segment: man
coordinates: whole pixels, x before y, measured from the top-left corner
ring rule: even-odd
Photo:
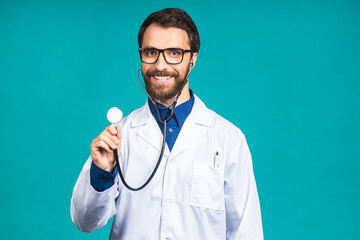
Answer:
[[[91,144],[91,155],[82,170],[74,188],[71,204],[71,215],[73,223],[81,230],[87,232],[95,231],[105,225],[109,219],[115,216],[109,239],[169,239],[200,240],[223,239],[256,240],[263,239],[260,208],[250,153],[244,136],[240,130],[229,122],[205,107],[201,100],[190,90],[187,76],[196,63],[200,44],[198,30],[189,15],[181,9],[165,9],[151,14],[141,26],[138,38],[142,70],[149,98],[146,104],[123,119],[117,129],[109,125]],[[160,155],[163,135],[164,120],[171,117],[166,126],[166,147],[158,169],[150,183],[139,191],[132,191],[126,188],[119,178],[113,150],[119,149],[120,155],[119,160],[125,180],[132,187],[139,187],[150,177]],[[172,103],[181,91],[173,116],[171,115]]]

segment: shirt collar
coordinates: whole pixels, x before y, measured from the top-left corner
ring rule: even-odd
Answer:
[[[173,119],[174,117],[176,121],[178,125],[178,126],[182,126],[192,109],[194,104],[194,95],[191,89],[190,92],[190,99],[183,103],[175,107],[174,112],[174,114]],[[159,103],[155,102],[159,108],[161,116],[164,120],[170,113],[170,111],[163,105]],[[151,100],[149,98],[148,103],[149,107],[152,114],[158,123],[160,120],[158,116],[157,111]]]

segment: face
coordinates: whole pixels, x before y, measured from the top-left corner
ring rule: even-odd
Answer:
[[[190,51],[184,54],[183,61],[179,64],[167,64],[162,53],[161,53],[156,63],[150,64],[142,63],[142,73],[148,93],[154,99],[163,104],[173,100],[177,94],[178,94],[182,87],[189,69],[190,62],[193,62],[194,67],[198,53],[193,53],[192,57]],[[188,36],[185,30],[173,27],[164,28],[156,24],[151,24],[146,30],[144,34],[142,48],[151,47],[159,49],[172,48],[179,48],[189,50],[190,48]],[[189,92],[188,83],[187,83],[184,88],[183,92]]]

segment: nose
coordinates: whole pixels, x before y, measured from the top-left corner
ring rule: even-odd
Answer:
[[[166,61],[165,60],[164,56],[164,52],[161,52],[159,56],[157,62],[156,60],[155,67],[156,67],[158,71],[163,71],[167,69],[168,67],[168,65]]]

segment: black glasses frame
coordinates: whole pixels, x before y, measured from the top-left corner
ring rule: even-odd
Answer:
[[[156,63],[161,53],[163,54],[164,60],[165,60],[167,64],[171,64],[173,65],[182,63],[184,57],[184,53],[189,52],[191,53],[191,57],[192,57],[193,51],[191,50],[187,50],[179,48],[172,48],[160,49],[149,47],[145,47],[147,48],[140,48],[138,49],[140,56],[141,61],[144,63],[148,64],[152,64]],[[182,57],[180,62],[176,63],[172,63],[168,62],[164,53],[165,50],[181,50],[182,52]],[[147,62],[143,61],[142,56],[142,50],[155,50],[159,51],[159,53],[155,61],[153,62]]]

